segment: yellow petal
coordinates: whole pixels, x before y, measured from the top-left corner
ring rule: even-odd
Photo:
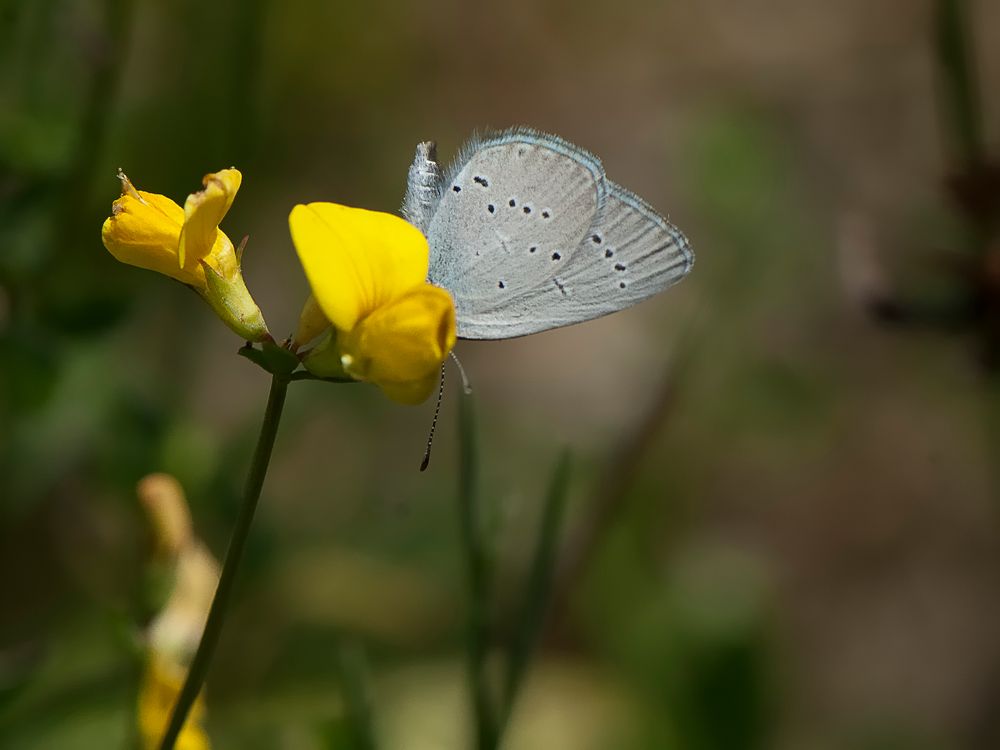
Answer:
[[[203,179],[204,190],[188,196],[184,208],[184,221],[178,249],[178,260],[180,267],[196,266],[204,258],[208,257],[217,241],[219,225],[231,206],[241,183],[242,175],[235,167],[207,175]]]
[[[113,203],[112,214],[104,223],[102,230],[102,239],[105,246],[113,256],[121,262],[159,272],[201,289],[205,287],[204,271],[199,267],[183,269],[178,266],[177,249],[183,218],[183,210],[171,200],[161,195],[135,190],[124,177],[125,193]]]
[[[299,322],[293,338],[293,344],[295,348],[303,346],[311,341],[330,328],[330,323],[317,303],[314,295],[310,295],[306,301],[300,314]]]
[[[165,559],[172,559],[180,550],[191,542],[193,533],[190,514],[184,492],[179,482],[173,476],[162,473],[155,473],[146,476],[137,484],[137,494],[148,515],[153,532],[153,538],[158,556]]]
[[[455,314],[452,298],[446,290],[427,284],[421,284],[395,301],[380,307],[361,321],[345,338],[341,346],[342,358],[346,370],[355,378],[376,383],[391,399],[410,404],[422,402],[431,392],[441,364],[454,345],[456,337]]]
[[[401,218],[389,214],[327,203],[294,206],[289,218],[291,235],[316,300],[328,319],[342,331],[350,331],[359,320],[425,281],[428,268],[429,250],[426,240],[420,231]]]
[[[173,224],[179,228],[183,223],[184,217],[182,208],[174,201],[162,195],[151,193],[144,191],[136,191],[139,197],[146,203],[161,214]]]
[[[422,379],[400,383],[380,383],[379,387],[387,397],[396,402],[406,405],[417,405],[424,402],[433,392],[440,376],[440,368],[438,367]]]

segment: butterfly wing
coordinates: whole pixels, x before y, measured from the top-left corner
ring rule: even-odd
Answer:
[[[446,176],[426,231],[430,247],[430,281],[451,291],[455,301],[459,337],[479,339],[510,338],[576,322],[564,303],[564,291],[559,288],[559,278],[596,219],[606,193],[603,169],[597,158],[556,137],[525,130],[513,130],[467,145]]]
[[[459,337],[474,339],[499,339],[515,337],[589,320],[629,307],[673,285],[690,271],[694,256],[686,237],[638,196],[606,179],[599,159],[559,138],[527,130],[511,130],[467,146],[443,180],[437,200],[428,202],[426,232],[430,246],[430,281],[451,291],[455,301]]]
[[[684,277],[693,266],[694,256],[688,241],[681,231],[661,216],[638,196],[608,180],[608,195],[597,220],[573,254],[561,280],[565,291],[564,308],[566,316],[577,322],[593,319],[634,305],[662,291]]]

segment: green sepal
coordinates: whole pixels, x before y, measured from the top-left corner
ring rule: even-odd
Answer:
[[[261,311],[248,291],[241,273],[237,273],[232,279],[226,279],[203,260],[202,265],[205,271],[207,290],[200,293],[227,326],[243,339],[253,342],[262,342],[270,339],[270,335]]]
[[[330,330],[318,345],[308,352],[302,361],[308,372],[320,379],[331,379],[339,381],[352,379],[344,369],[341,359],[341,352],[337,344],[336,330],[331,328]]]
[[[238,354],[250,360],[266,371],[277,377],[288,379],[299,365],[299,359],[293,352],[271,341],[264,341],[259,350],[249,342],[238,350]]]
[[[354,379],[348,376],[340,377],[324,377],[316,375],[304,370],[301,370],[291,375],[289,381],[317,381],[335,383],[358,383],[363,382]]]

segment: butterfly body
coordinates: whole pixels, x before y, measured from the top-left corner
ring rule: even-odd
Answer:
[[[403,215],[426,235],[430,248],[429,281],[447,289],[454,297],[459,337],[475,339],[505,339],[593,319],[638,303],[679,280],[690,270],[694,256],[684,235],[638,197],[607,179],[598,158],[558,137],[516,128],[470,142],[444,174],[438,169],[432,143],[420,144],[410,171]]]

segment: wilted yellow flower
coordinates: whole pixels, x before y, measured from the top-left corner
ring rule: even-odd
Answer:
[[[169,723],[174,706],[181,691],[186,674],[185,668],[152,652],[147,662],[140,689],[138,704],[138,723],[143,745],[146,750],[157,750]],[[203,695],[199,695],[192,708],[174,746],[176,750],[209,750],[210,742],[203,726],[205,710]]]
[[[183,491],[177,480],[167,474],[152,474],[140,481],[137,489],[140,500],[147,512],[153,531],[157,562],[167,567],[171,585],[165,603],[153,618],[146,631],[146,667],[138,702],[138,723],[146,748],[157,748],[169,722],[173,707],[181,691],[188,667],[204,631],[205,623],[220,576],[218,563],[193,532],[190,514]],[[182,750],[204,750],[210,746],[202,725],[205,710],[203,699],[200,695],[175,746]]]
[[[313,203],[294,207],[289,219],[292,238],[319,308],[336,331],[305,360],[306,367],[319,376],[346,374],[353,378],[374,383],[395,401],[410,404],[421,403],[433,390],[441,364],[456,341],[455,309],[450,293],[426,282],[430,251],[424,234],[403,219],[388,214],[327,203]],[[314,316],[300,324],[300,330],[315,331]],[[303,316],[311,314],[308,303]]]
[[[137,485],[137,495],[147,514],[152,528],[156,558],[174,565],[180,552],[191,544],[193,535],[191,518],[181,485],[173,476],[163,473],[156,473],[145,476]]]
[[[246,287],[241,272],[240,259],[232,242],[218,227],[230,207],[241,184],[241,172],[231,167],[203,177],[204,190],[188,196],[183,208],[165,196],[137,190],[125,174],[121,172],[122,196],[113,203],[112,214],[102,225],[103,244],[115,258],[125,263],[165,274],[193,288],[210,304],[226,325],[242,337],[252,341],[262,341],[270,337],[262,315]]]

